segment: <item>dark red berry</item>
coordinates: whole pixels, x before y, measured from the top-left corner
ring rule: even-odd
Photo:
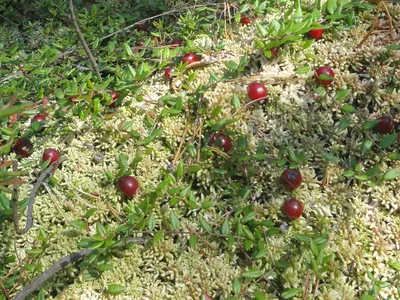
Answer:
[[[178,39],[173,39],[170,43],[171,47],[173,48],[178,47],[182,47],[183,43],[182,39],[176,38]]]
[[[210,143],[222,148],[223,148],[224,152],[226,153],[230,151],[232,147],[232,142],[230,138],[226,135],[221,133],[216,133],[211,136],[209,141]]]
[[[145,42],[145,40],[141,39],[143,40],[141,40],[136,44],[136,48],[135,46],[133,50],[134,53],[138,53],[140,49],[141,51],[142,49],[142,48]]]
[[[324,29],[320,28],[322,29],[315,29],[311,30],[308,32],[308,36],[309,38],[317,40],[321,38],[323,34],[324,30]]]
[[[121,193],[127,196],[131,196],[135,195],[137,191],[139,186],[137,181],[134,177],[128,176],[123,176],[118,179],[118,187]]]
[[[110,95],[112,99],[112,102],[108,105],[110,108],[114,108],[116,105],[117,100],[119,96],[119,95],[116,91],[112,91],[111,90]]]
[[[240,20],[240,23],[243,25],[249,25],[251,23],[250,18],[243,16],[242,16]]]
[[[59,152],[56,150],[52,148],[49,148],[45,150],[43,154],[43,161],[48,161],[46,160],[50,159],[50,164],[52,164],[58,160],[59,158]]]
[[[272,58],[273,57],[276,57],[277,56],[279,51],[279,47],[275,47],[270,49],[271,53]]]
[[[316,82],[324,86],[326,86],[330,85],[333,81],[334,77],[334,73],[332,69],[328,67],[319,67],[315,72],[315,78]],[[320,76],[323,74],[330,76],[333,79],[325,79],[327,80],[320,79]]]
[[[303,212],[303,206],[301,202],[296,199],[292,198],[292,199],[287,200],[284,204],[282,209],[284,214],[290,219],[295,219],[300,218]]]
[[[196,62],[200,61],[199,57],[196,54],[192,53],[186,53],[182,59],[182,63],[187,63],[188,65],[193,63]]]
[[[174,71],[175,73],[175,68],[173,67],[169,67],[165,70],[165,74],[164,72],[166,78],[170,80],[174,77],[172,74]]]
[[[18,155],[25,157],[29,157],[31,154],[33,148],[33,144],[27,139],[19,139],[15,144],[13,148],[13,151]]]
[[[33,123],[34,122],[42,122],[46,120],[46,119],[45,115],[39,114],[38,114],[36,115],[32,118]]]
[[[267,89],[263,84],[257,82],[253,82],[248,85],[248,95],[251,100],[256,100],[260,103],[264,103],[265,100],[268,94],[268,90]]]
[[[280,181],[286,189],[292,191],[296,189],[301,185],[302,181],[302,177],[300,172],[296,169],[286,169],[282,174],[280,178]]]
[[[389,116],[382,116],[384,117],[379,118],[380,122],[375,126],[376,131],[382,134],[386,134],[392,131],[394,124],[393,119]]]

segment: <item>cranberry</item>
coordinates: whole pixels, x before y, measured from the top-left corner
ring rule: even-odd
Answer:
[[[19,139],[15,144],[13,148],[13,151],[18,155],[25,157],[29,157],[31,154],[33,148],[33,144],[27,139]]]
[[[260,103],[263,103],[265,100],[268,94],[268,90],[267,89],[263,84],[257,82],[253,82],[248,85],[248,95],[251,100],[256,100]]]
[[[128,176],[123,176],[118,179],[118,187],[121,193],[127,196],[131,196],[135,195],[137,191],[139,186],[137,181],[134,177]]]
[[[226,153],[230,151],[232,147],[232,142],[230,138],[226,135],[221,133],[216,133],[211,136],[209,142],[211,143],[209,144],[214,144],[219,147],[223,148],[224,152]]]
[[[32,121],[35,122],[35,121],[38,122],[42,122],[46,120],[46,119],[45,115],[39,114],[38,114],[32,118]]]
[[[247,16],[242,16],[240,20],[240,23],[243,25],[249,25],[251,23],[250,18],[246,17]]]
[[[318,83],[324,86],[328,86],[329,85],[333,82],[334,74],[333,70],[331,68],[327,67],[319,67],[315,72],[315,78],[317,82]],[[323,80],[319,79],[319,76],[323,74],[327,75],[331,77],[333,78],[331,79]]]
[[[116,91],[112,91],[111,90],[110,95],[112,99],[112,102],[108,105],[110,108],[114,108],[116,106],[116,102],[119,96],[119,95]]]
[[[170,43],[171,47],[173,48],[178,47],[182,47],[183,43],[182,39],[176,38],[178,39],[173,39]]]
[[[276,57],[277,56],[279,51],[279,47],[275,47],[270,49],[271,53],[272,58],[273,57]]]
[[[296,189],[301,185],[302,181],[302,177],[300,172],[296,169],[286,169],[282,174],[280,178],[280,181],[286,189],[292,191]]]
[[[59,152],[56,150],[52,148],[49,148],[45,150],[43,154],[43,161],[48,161],[46,160],[50,159],[50,164],[52,164],[58,160],[59,158]]]
[[[169,67],[165,70],[165,74],[164,72],[166,78],[170,80],[173,78],[175,77],[171,74],[174,72],[175,72],[175,68],[173,67]]]
[[[137,43],[135,48],[133,50],[134,53],[138,53],[139,51],[140,50],[141,50],[145,42],[145,40],[141,39],[143,40],[141,40]]]
[[[296,219],[300,217],[302,215],[303,211],[303,207],[301,202],[296,199],[292,198],[285,202],[282,209],[284,214],[290,219]]]
[[[192,53],[186,53],[182,59],[182,63],[187,63],[188,65],[192,63],[200,61],[199,57],[196,54]]]
[[[308,32],[308,36],[309,38],[317,40],[321,38],[323,34],[324,30],[325,29],[313,29]]]
[[[394,125],[393,120],[390,116],[384,116],[378,119],[381,121],[375,126],[376,131],[382,134],[386,134],[393,130]]]

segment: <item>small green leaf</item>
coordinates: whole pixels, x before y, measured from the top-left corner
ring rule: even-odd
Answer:
[[[334,80],[334,79],[333,77],[326,74],[321,74],[318,76],[319,80],[323,81],[326,80]]]
[[[302,291],[302,288],[295,288],[291,289],[287,289],[283,291],[281,296],[282,296],[283,299],[290,299],[292,298]]]
[[[173,228],[174,229],[176,230],[179,229],[180,225],[180,223],[179,219],[175,213],[176,212],[172,211],[170,213],[170,221]]]
[[[152,231],[153,229],[154,231],[156,221],[155,218],[156,217],[152,214],[151,214],[148,220],[147,227],[148,229]]]
[[[388,265],[397,271],[400,271],[400,262],[389,261],[388,264]]]
[[[241,290],[241,284],[239,279],[237,278],[235,278],[232,283],[232,290],[233,294],[239,294]]]
[[[386,181],[392,180],[396,178],[400,173],[400,171],[397,169],[390,169],[392,170],[388,170],[383,176],[383,180]]]
[[[379,144],[379,146],[383,149],[389,148],[396,140],[398,136],[397,132],[392,134],[390,134],[383,137]]]
[[[380,123],[380,120],[368,120],[370,121],[365,121],[362,125],[362,129],[365,130],[369,130],[373,128],[379,123]]]
[[[248,213],[241,219],[241,223],[244,224],[254,219],[255,217],[255,213],[256,212],[252,211]]]
[[[124,292],[126,288],[118,284],[109,284],[107,289],[109,294],[114,295],[120,294],[120,293]]]
[[[254,269],[251,269],[242,273],[242,277],[249,278],[253,279],[258,278],[262,276],[262,272],[260,270],[256,269],[252,268]]]
[[[221,228],[220,229],[222,234],[224,235],[228,235],[229,233],[229,223],[228,218],[225,218],[225,219],[221,225]]]
[[[390,152],[392,153],[388,153],[388,158],[392,160],[400,160],[400,153],[394,152]]]
[[[368,139],[364,141],[361,146],[361,154],[364,155],[366,154],[368,150],[372,147],[373,143],[371,140]]]
[[[262,37],[266,37],[268,34],[267,30],[264,27],[264,26],[257,22],[256,25],[257,30],[260,36]]]
[[[199,238],[195,235],[190,235],[189,241],[189,245],[192,249],[193,248],[196,246],[198,239]]]
[[[302,67],[296,70],[295,73],[298,74],[302,74],[307,73],[311,71],[311,67],[309,66],[306,66]]]
[[[160,231],[158,232],[156,232],[152,240],[154,244],[155,243],[159,241],[164,237],[164,233]]]
[[[236,96],[238,95],[234,93],[233,95],[232,104],[235,109],[236,109],[240,108],[241,104],[238,96]]]
[[[329,14],[334,14],[337,7],[337,5],[336,0],[328,0],[326,4],[326,8]]]
[[[325,160],[337,163],[339,160],[340,159],[335,156],[331,154],[327,153],[323,153],[322,155],[324,159],[327,159]]]
[[[82,229],[86,229],[86,222],[85,222],[81,220],[73,220],[75,221],[71,221],[71,226],[73,226],[75,228]]]
[[[400,44],[398,45],[394,45],[395,44],[391,45],[386,45],[385,48],[389,50],[400,50]]]
[[[345,104],[340,108],[345,112],[346,112],[350,114],[357,112],[357,109],[351,105],[347,104]]]
[[[211,233],[213,231],[212,228],[206,220],[202,217],[201,216],[199,220],[201,227],[202,225],[202,227],[206,232]]]
[[[339,131],[343,131],[344,130],[349,126],[351,122],[350,119],[346,118],[344,119],[343,119],[339,122],[338,129]]]
[[[54,95],[59,99],[63,99],[64,97],[64,92],[60,89],[59,88],[54,91]]]

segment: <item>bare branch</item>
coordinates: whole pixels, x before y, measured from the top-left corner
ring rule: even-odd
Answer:
[[[69,9],[73,25],[76,32],[82,44],[96,74],[100,82],[101,80],[102,82],[101,74],[100,74],[98,66],[89,48],[78,25],[74,9],[73,0],[68,0],[69,5]]]

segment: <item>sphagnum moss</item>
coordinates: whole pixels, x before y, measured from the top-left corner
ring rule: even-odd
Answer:
[[[228,68],[223,64],[231,59],[237,63],[244,54],[252,57],[246,76],[264,76],[270,92],[268,105],[251,107],[237,115],[239,122],[227,127],[238,135],[243,134],[251,138],[251,154],[262,140],[271,151],[282,144],[306,150],[310,161],[301,168],[305,184],[292,194],[302,200],[305,207],[305,216],[291,224],[286,234],[269,238],[269,250],[274,261],[280,260],[288,253],[294,255],[289,259],[290,266],[283,271],[284,288],[302,287],[308,271],[304,263],[309,251],[303,244],[297,253],[293,241],[295,234],[332,229],[331,240],[325,251],[337,253],[339,259],[332,262],[329,269],[323,276],[324,284],[320,285],[317,296],[322,299],[353,299],[373,286],[365,271],[370,271],[381,280],[394,279],[395,271],[386,265],[390,261],[399,261],[399,247],[400,221],[398,216],[399,198],[395,191],[400,187],[396,180],[381,187],[371,188],[356,185],[349,189],[343,182],[343,166],[330,165],[330,179],[323,188],[315,170],[325,170],[326,163],[320,156],[322,150],[348,154],[345,136],[335,133],[332,129],[338,121],[330,112],[335,110],[339,113],[332,97],[337,88],[349,88],[354,92],[349,99],[362,107],[370,104],[386,112],[392,104],[385,101],[385,90],[379,87],[387,75],[374,65],[384,48],[376,46],[380,41],[373,38],[360,49],[354,49],[359,37],[374,19],[372,12],[361,13],[361,18],[367,22],[348,33],[339,32],[339,38],[332,34],[302,52],[295,53],[295,48],[285,47],[275,60],[266,59],[253,42],[257,34],[255,26],[234,28],[235,39],[225,41],[224,58],[206,68],[189,71],[197,74],[191,85],[192,89],[207,82],[211,71],[220,77]],[[53,199],[44,191],[37,197],[34,214],[36,226],[26,235],[16,238],[11,229],[1,228],[4,242],[0,247],[4,256],[13,255],[14,249],[9,246],[15,242],[18,256],[24,258],[28,249],[38,247],[37,237],[39,228],[53,234],[51,245],[39,260],[44,269],[59,258],[76,250],[76,242],[87,235],[85,231],[72,230],[64,224],[81,217],[88,208],[76,195],[78,187],[86,193],[100,193],[100,198],[83,198],[98,210],[91,218],[91,225],[96,221],[106,222],[114,229],[120,224],[110,215],[105,199],[121,214],[126,206],[126,199],[118,194],[114,184],[102,185],[106,170],[117,174],[118,167],[115,157],[121,153],[127,156],[130,164],[139,150],[144,152],[151,147],[153,151],[139,162],[133,171],[140,182],[140,191],[132,201],[137,204],[144,198],[146,189],[159,185],[175,153],[156,140],[149,146],[136,146],[134,142],[121,143],[124,135],[119,126],[125,122],[132,121],[132,129],[138,132],[143,140],[152,129],[144,123],[144,114],[153,110],[157,116],[162,109],[155,103],[171,90],[161,73],[153,76],[143,87],[141,93],[147,101],[139,102],[129,95],[125,100],[130,106],[117,110],[111,118],[105,120],[104,131],[93,131],[89,123],[76,119],[70,128],[77,136],[67,147],[59,138],[59,145],[53,143],[60,137],[56,134],[43,140],[32,140],[38,148],[30,158],[22,161],[38,161],[43,148],[53,146],[65,150],[69,160],[54,175],[60,183],[56,188],[63,197],[72,203],[73,209],[59,213],[61,200],[56,193]],[[63,293],[64,299],[101,299],[108,284],[116,282],[126,287],[125,294],[114,299],[198,299],[203,290],[222,300],[230,295],[233,279],[240,276],[245,265],[234,251],[224,252],[223,241],[216,239],[199,249],[186,248],[188,236],[183,235],[180,239],[169,237],[153,245],[137,245],[108,260],[114,269],[103,273],[100,280],[87,281],[79,274]],[[276,180],[283,169],[268,163],[260,163],[256,176],[250,179],[255,198],[260,199],[255,210],[260,218],[267,217],[277,222],[282,218],[281,205],[291,195],[283,193]],[[306,63],[305,54],[317,54],[314,65],[330,65],[336,70],[335,87],[327,90],[328,97],[314,98],[314,83],[309,74],[299,75],[300,80],[287,79],[282,81],[266,79],[273,76],[288,77]],[[230,104],[234,93],[238,95],[242,106],[249,101],[246,97],[246,82],[219,83],[204,94],[204,105],[211,111],[218,106],[222,106],[221,118],[230,116],[234,113]],[[191,176],[212,196],[217,198],[227,184],[223,180],[216,182],[212,174],[216,157],[201,160],[201,170]],[[174,150],[180,141],[186,121],[185,117],[164,117],[159,126],[165,130],[163,137],[169,140]],[[76,277],[76,270],[69,268],[62,274],[57,276],[46,285],[46,289],[61,288],[66,277]],[[182,230],[202,231],[195,214],[180,221]],[[367,61],[373,81],[363,79],[348,70],[350,65],[362,71]],[[93,151],[84,148],[84,142],[95,145],[105,158],[99,165],[92,162]],[[151,210],[156,216],[156,223],[160,224],[170,210],[166,205]],[[381,298],[399,297],[395,287],[381,289]],[[209,221],[220,217],[214,208],[200,214]],[[357,137],[350,147],[352,152],[359,150],[361,140]],[[211,42],[199,37],[194,43],[207,48]],[[229,202],[241,207],[247,206],[247,201],[239,198]],[[250,293],[260,289],[260,285],[252,281],[247,287]],[[190,91],[183,90],[176,93],[187,102]],[[186,207],[181,203],[174,207],[179,213],[185,213]],[[357,121],[365,120],[369,112],[360,112]],[[259,21],[272,21],[277,15],[270,14]],[[394,17],[399,15],[399,8],[390,6]],[[30,190],[24,185],[19,192],[26,196]],[[270,261],[263,267],[267,270],[274,267],[274,262]],[[204,199],[205,195],[199,192],[196,199]],[[90,226],[89,235],[95,232],[94,226]],[[270,294],[268,300],[277,296]]]

